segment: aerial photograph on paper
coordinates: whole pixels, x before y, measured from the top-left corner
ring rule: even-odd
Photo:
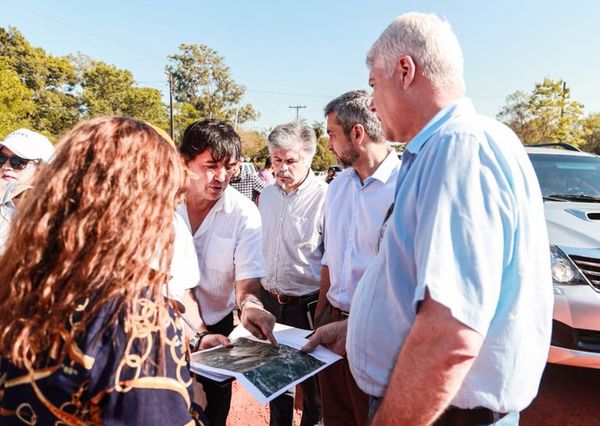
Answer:
[[[288,386],[297,380],[309,375],[320,368],[325,363],[312,356],[290,346],[279,344],[275,347],[267,343],[241,337],[233,342],[233,347],[229,348],[225,347],[194,354],[194,361],[212,367],[243,374],[261,393],[267,397]]]

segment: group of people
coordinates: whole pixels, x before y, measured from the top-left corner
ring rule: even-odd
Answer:
[[[230,184],[240,180],[241,139],[229,123],[209,118],[187,126],[176,152],[169,138],[146,123],[123,117],[102,117],[79,124],[57,144],[56,151],[31,156],[26,138],[20,146],[5,138],[0,155],[2,170],[36,167],[36,172],[12,217],[0,270],[0,423],[210,424],[226,425],[232,386],[190,374],[186,357],[189,352],[230,344],[236,309],[242,325],[258,338],[277,344],[273,330],[276,322],[314,331],[303,350],[308,352],[323,344],[344,358],[303,383],[302,425],[517,425],[520,412],[536,395],[549,345],[553,297],[542,199],[535,173],[518,138],[504,125],[478,114],[464,94],[462,51],[449,24],[432,14],[408,13],[396,18],[373,45],[367,57],[372,94],[359,89],[344,93],[324,106],[329,148],[345,170],[327,185],[309,169],[317,148],[314,131],[302,120],[275,126],[267,140],[275,183],[247,185],[261,196],[244,195]],[[270,425],[293,425],[294,397],[293,388],[270,402]],[[401,163],[386,141],[409,141]]]

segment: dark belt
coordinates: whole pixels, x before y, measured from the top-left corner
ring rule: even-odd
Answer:
[[[465,426],[487,424],[491,424],[507,415],[507,413],[498,413],[487,408],[481,407],[470,409],[464,409],[452,406],[450,406],[434,423],[435,426]]]
[[[312,293],[308,295],[300,296],[290,296],[281,294],[273,293],[269,291],[265,290],[265,291],[273,300],[279,304],[283,305],[290,304],[305,304],[315,300],[318,298],[318,292]]]
[[[349,313],[344,311],[329,304],[329,311],[332,317],[333,317],[338,320],[347,319],[349,315]]]

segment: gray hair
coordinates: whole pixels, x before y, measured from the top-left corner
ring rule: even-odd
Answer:
[[[338,122],[347,136],[357,123],[363,126],[368,137],[375,142],[385,142],[385,137],[380,122],[374,112],[370,110],[371,96],[366,90],[355,90],[343,94],[329,102],[324,109],[324,113],[326,117],[331,113],[335,113]]]
[[[268,136],[268,150],[272,153],[273,149],[284,149],[286,150],[296,148],[300,143],[302,151],[309,155],[310,158],[306,159],[311,161],[316,152],[316,136],[314,130],[309,126],[305,120],[300,120],[276,126]]]
[[[424,76],[437,88],[446,88],[457,87],[464,91],[463,62],[463,55],[458,41],[449,23],[432,14],[413,12],[398,16],[385,30],[373,45],[368,53],[366,62],[368,67],[382,66],[388,78],[393,73],[396,62],[400,55],[409,55],[421,69]]]

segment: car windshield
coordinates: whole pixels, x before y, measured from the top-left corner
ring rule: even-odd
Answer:
[[[576,201],[600,201],[600,157],[545,154],[529,154],[539,181],[543,196],[548,199]]]

